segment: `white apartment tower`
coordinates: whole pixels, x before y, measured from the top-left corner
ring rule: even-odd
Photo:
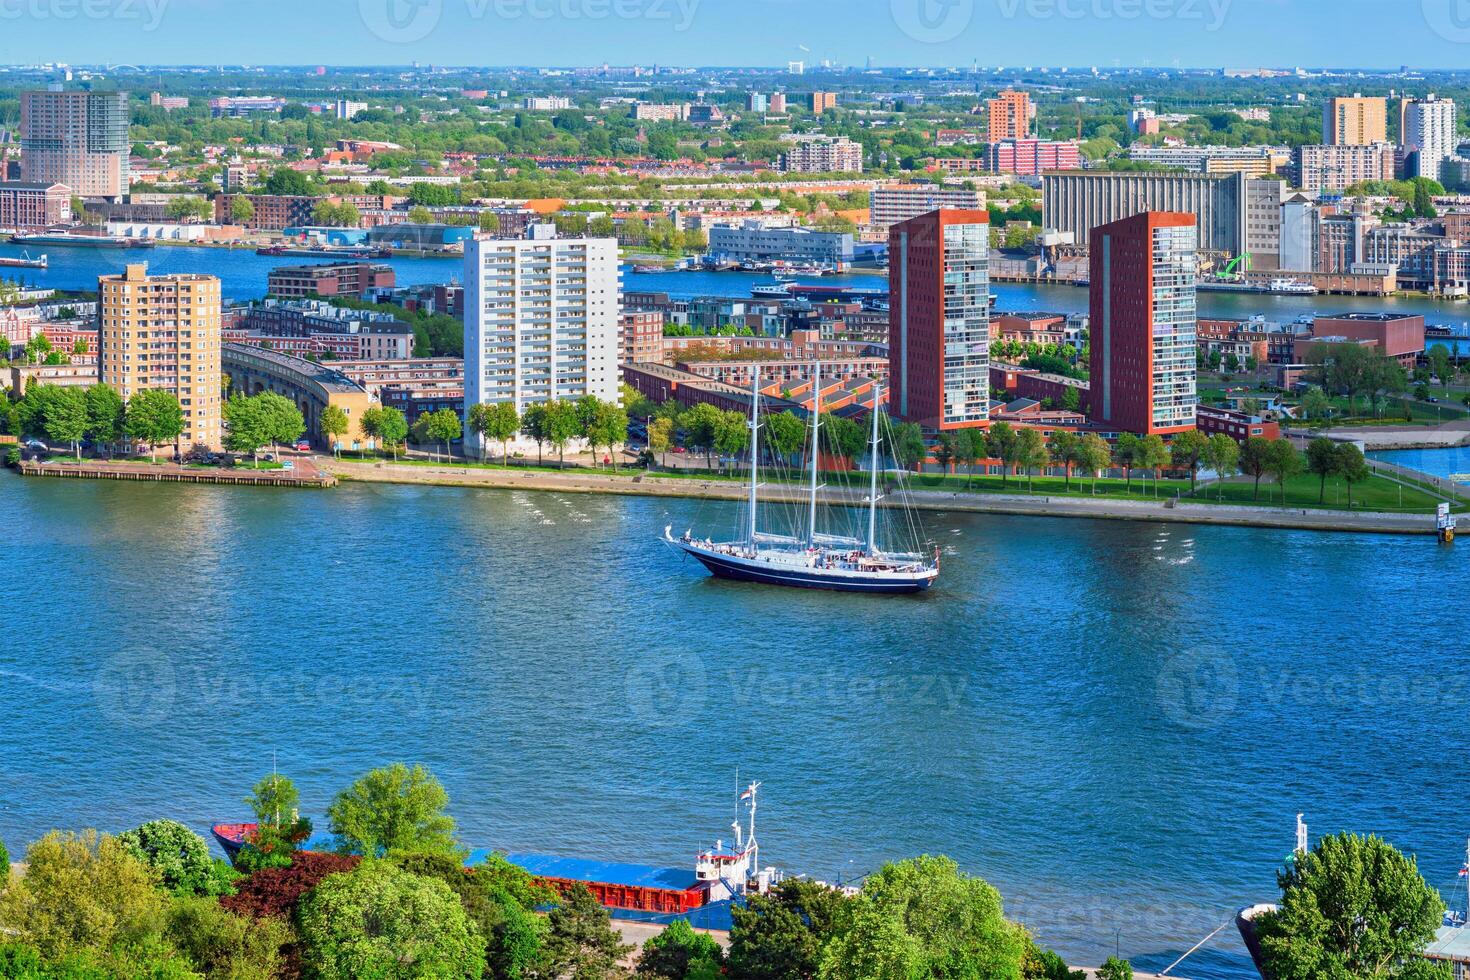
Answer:
[[[1454,156],[1459,141],[1456,132],[1456,104],[1451,100],[1438,98],[1431,93],[1426,99],[1405,99],[1401,104],[1401,143],[1407,149],[1417,150],[1419,157],[1419,176],[1441,181],[1444,160]]]
[[[555,238],[542,226],[536,226],[528,239],[478,239],[465,243],[465,414],[474,404],[512,402],[521,414],[528,406],[555,400],[573,400],[589,394],[610,402],[618,398],[618,349],[619,273],[617,247],[615,239]]]

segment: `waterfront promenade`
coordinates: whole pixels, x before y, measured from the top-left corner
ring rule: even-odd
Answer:
[[[1434,515],[1243,506],[1171,500],[1150,501],[1101,498],[915,490],[904,493],[903,503],[925,510],[1332,531],[1424,535],[1437,533]],[[322,460],[324,471],[344,480],[375,483],[449,486],[736,501],[745,500],[749,490],[740,482],[693,477],[667,478],[635,472],[619,476],[571,471],[563,473],[444,465],[440,466]],[[798,503],[807,498],[803,487],[774,485],[763,491],[766,501]],[[822,494],[825,504],[862,506],[866,499],[864,492],[827,488]]]
[[[337,478],[323,471],[309,458],[302,457],[295,460],[293,469],[242,469],[180,465],[168,462],[154,463],[143,460],[85,460],[81,462],[54,460],[44,462],[26,461],[16,464],[21,476],[81,479],[283,487],[328,488],[337,485]]]

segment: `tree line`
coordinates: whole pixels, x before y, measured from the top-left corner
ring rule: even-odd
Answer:
[[[495,980],[845,980],[982,977],[1004,980],[1080,980],[1081,976],[1006,915],[1000,892],[945,857],[925,856],[890,864],[868,877],[860,890],[842,890],[804,879],[789,879],[735,907],[728,951],[680,920],[639,948],[623,943],[606,910],[583,885],[557,890],[495,853],[467,869],[468,850],[458,839],[444,786],[422,767],[395,764],[369,772],[338,793],[326,809],[327,834],[312,840],[313,822],[300,816],[300,794],[290,778],[274,772],[259,780],[246,800],[256,817],[232,863],[212,858],[203,838],[175,820],[154,820],[118,835],[54,831],[28,846],[24,872],[12,871],[0,846],[0,975],[43,980],[108,976],[184,978],[457,978]],[[1127,977],[1126,964],[1112,964],[1108,977]]]
[[[100,383],[84,388],[32,382],[19,400],[8,401],[0,415],[7,432],[17,436],[45,439],[69,444],[80,461],[83,442],[111,449],[128,440],[148,445],[156,451],[156,447],[176,441],[184,432],[185,422],[182,406],[172,392],[160,389],[144,389],[125,402],[113,387]]]

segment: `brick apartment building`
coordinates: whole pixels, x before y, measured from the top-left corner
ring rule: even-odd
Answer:
[[[361,298],[370,291],[395,288],[396,274],[391,266],[384,264],[352,262],[278,267],[268,274],[268,294],[282,298],[333,297]]]
[[[23,230],[42,229],[71,221],[71,190],[66,184],[39,182],[0,182],[0,229]]]

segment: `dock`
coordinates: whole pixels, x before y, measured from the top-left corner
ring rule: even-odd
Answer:
[[[206,468],[192,468],[170,464],[81,462],[69,463],[23,461],[16,466],[21,476],[126,481],[310,488],[323,489],[335,487],[339,480],[334,476],[312,468],[307,471],[275,470],[233,470]]]

